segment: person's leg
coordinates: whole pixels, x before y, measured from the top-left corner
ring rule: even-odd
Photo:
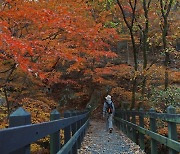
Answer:
[[[109,131],[111,129],[112,130],[113,129],[112,118],[113,120],[113,115],[111,114],[110,113],[108,119],[109,127]]]
[[[109,129],[109,123],[108,118],[109,120],[109,116],[110,115],[106,114],[106,131],[110,130]]]

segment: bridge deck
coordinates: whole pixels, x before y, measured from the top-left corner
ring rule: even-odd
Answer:
[[[105,123],[102,121],[91,120],[90,122],[90,126],[82,144],[81,148],[78,152],[78,154],[145,154],[140,148],[139,146],[134,143],[128,138],[120,131],[115,127],[112,133],[108,133],[105,129]]]

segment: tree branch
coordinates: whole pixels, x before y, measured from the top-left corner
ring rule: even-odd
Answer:
[[[161,9],[161,12],[164,19],[165,14],[164,13],[164,9],[162,0],[159,0]]]
[[[148,2],[148,6],[147,7],[149,11],[150,4],[152,0],[149,0]]]
[[[14,66],[12,66],[12,67],[4,71],[1,71],[0,73],[5,73],[11,70],[11,68],[12,70]]]
[[[130,29],[131,27],[128,22],[126,18],[124,10],[119,0],[117,0],[117,3],[122,13],[123,17],[124,20],[128,28]]]
[[[167,19],[167,15],[168,16],[171,9],[171,8],[173,1],[174,0],[170,0],[169,4],[168,5],[167,12],[166,12],[165,16]]]
[[[9,74],[6,79],[5,83],[7,83],[8,82],[10,77],[14,71],[16,67],[16,63],[14,64],[13,65]]]

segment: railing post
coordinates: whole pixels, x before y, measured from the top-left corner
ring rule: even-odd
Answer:
[[[30,113],[29,113],[22,108],[21,107],[19,108],[14,112],[10,115],[9,123],[9,127],[12,127],[24,125],[31,124],[31,117]],[[28,145],[24,147],[13,152],[10,153],[12,154],[30,154],[30,145]]]
[[[72,124],[72,135],[74,135],[76,133],[77,129],[77,122],[76,122]],[[76,142],[73,147],[72,149],[72,153],[75,154],[77,154],[77,142]],[[75,111],[73,111],[72,115],[75,116],[77,116],[77,112]]]
[[[86,117],[85,116],[82,120],[82,125],[84,125],[86,121]],[[85,129],[87,128],[85,128],[82,133],[82,141],[83,141],[85,134]],[[87,112],[82,112],[82,114],[85,114]]]
[[[72,132],[72,137],[76,132],[77,128],[76,127],[76,123],[74,122],[71,126]],[[72,111],[72,116],[76,116],[76,111]]]
[[[86,117],[85,122],[88,121],[88,123],[86,127],[85,132],[85,134],[89,126],[89,122],[88,119],[89,121],[90,111],[88,110],[86,110],[86,113],[88,113]]]
[[[168,122],[168,138],[172,139],[173,140],[177,141],[177,132],[176,123],[170,122]],[[167,113],[170,114],[175,114],[176,112],[174,107],[173,106],[169,106],[167,109]],[[169,148],[169,154],[176,154],[179,153],[174,150]]]
[[[153,139],[151,139],[151,154],[157,154],[158,152],[158,150],[157,141]],[[154,118],[150,115],[150,130],[154,132],[157,132],[156,119]],[[149,111],[151,113],[155,113],[155,111],[152,107]]]
[[[144,113],[142,108],[140,108],[139,111],[140,112],[139,117],[139,126],[143,128],[144,128]],[[139,139],[140,147],[143,151],[145,149],[144,138],[144,134],[140,133],[139,134]]]
[[[127,135],[130,139],[131,136],[130,129],[129,125],[127,125]],[[127,121],[130,122],[130,117],[129,113],[131,112],[127,111]]]
[[[125,120],[127,121],[127,110],[125,108],[124,119]],[[129,124],[125,123],[125,131],[126,135],[128,131],[127,128],[128,130],[128,125]]]
[[[119,127],[122,132],[122,123],[123,122],[119,121]],[[122,110],[120,110],[119,117],[121,120],[122,118]]]
[[[80,141],[82,144],[83,138],[83,131],[80,135]],[[82,127],[83,123],[83,119],[81,119],[80,122],[80,127]],[[80,115],[84,114],[82,113],[84,112],[80,112]]]
[[[66,144],[68,142],[71,137],[71,126],[68,126],[64,128],[64,144]],[[64,114],[64,118],[72,117],[71,116],[71,112],[69,111],[65,111]]]
[[[123,127],[124,129],[124,127],[123,123],[124,124],[121,120],[120,127],[122,132],[124,132]],[[123,121],[123,118],[124,120],[123,115],[124,110],[122,108],[120,116]]]
[[[124,110],[123,108],[121,116],[122,120],[124,120]],[[122,131],[124,134],[124,122],[122,122]]]
[[[56,132],[50,135],[50,154],[56,154],[60,149],[60,136],[59,131]],[[60,119],[60,113],[55,109],[51,112],[50,117],[50,119],[51,121]]]
[[[115,123],[118,129],[119,128],[120,130],[120,122],[117,120],[115,120]],[[115,117],[120,118],[120,112],[115,112]]]
[[[133,142],[137,143],[136,140],[137,138],[136,131],[133,127],[132,129],[132,138]],[[135,109],[132,109],[132,123],[135,124],[136,124],[136,117],[135,112],[134,114]]]
[[[114,125],[118,126],[117,125],[117,122],[114,118]],[[115,112],[114,115],[114,117],[117,117],[117,112]]]
[[[116,125],[118,129],[119,128],[120,130],[120,125],[118,120],[114,120],[116,121]],[[116,116],[114,117],[120,118],[120,116],[119,111],[116,111]]]
[[[123,113],[123,120],[126,120],[126,110],[124,108]],[[123,126],[123,131],[126,135],[126,123],[124,121]]]
[[[80,149],[81,145],[81,139],[79,135],[78,141],[77,139],[78,149]],[[77,129],[78,131],[81,126],[80,120],[78,120],[77,123]],[[80,115],[80,112],[78,111],[77,115]]]
[[[126,124],[127,123],[123,122],[123,131],[125,135],[126,133]],[[123,110],[123,115],[122,113],[123,119],[123,120],[127,120],[125,118],[125,112],[126,112],[124,108]]]

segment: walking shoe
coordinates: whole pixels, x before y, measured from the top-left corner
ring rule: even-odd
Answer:
[[[112,133],[112,128],[110,128],[109,131],[109,133]]]

